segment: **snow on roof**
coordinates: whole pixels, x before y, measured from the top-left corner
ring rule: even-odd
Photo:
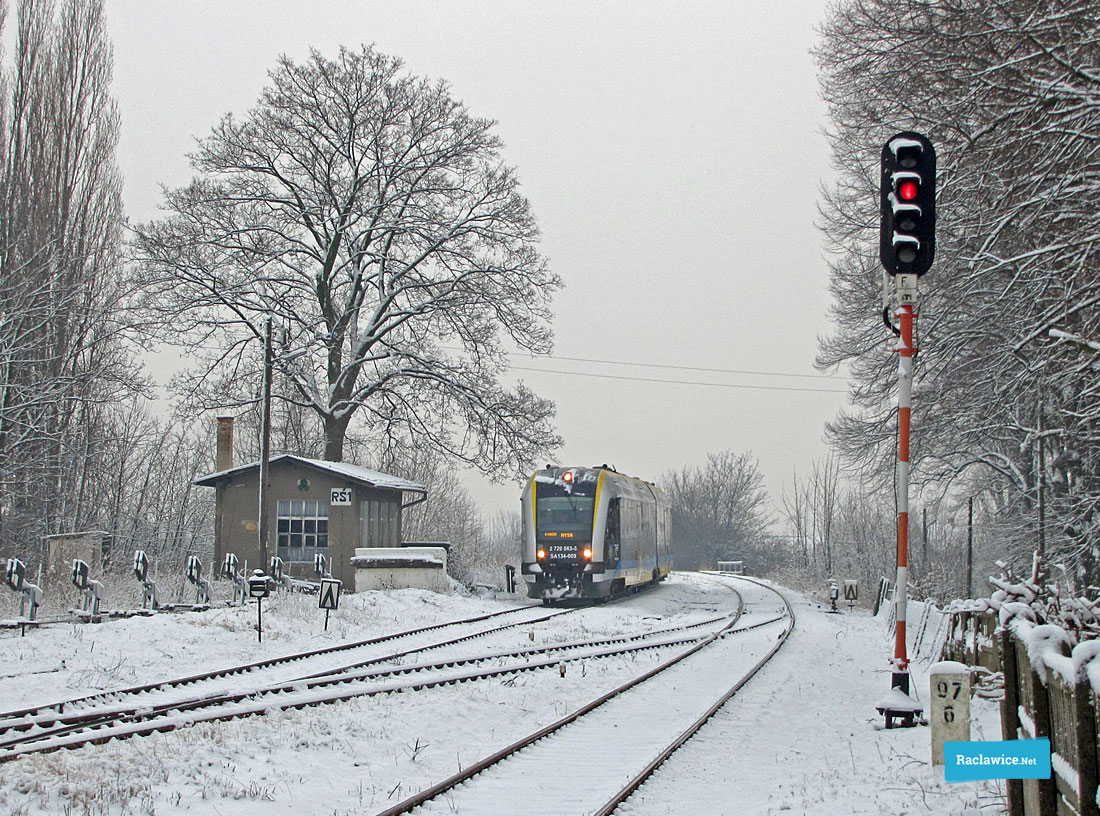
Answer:
[[[350,479],[368,486],[393,489],[411,492],[427,493],[427,488],[423,485],[389,474],[345,462],[335,462],[311,459],[289,454],[284,454],[270,458],[270,465],[286,461],[309,466]],[[258,468],[259,462],[251,463],[211,474],[196,480],[194,484],[204,486],[214,486],[217,481]]]

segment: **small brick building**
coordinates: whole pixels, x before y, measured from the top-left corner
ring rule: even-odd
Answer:
[[[331,572],[349,592],[355,585],[354,569],[351,562],[357,548],[400,547],[402,509],[427,499],[425,486],[398,477],[348,463],[321,461],[287,454],[270,458],[268,499],[268,555],[282,557],[285,571],[297,577],[312,577],[315,553],[331,558]],[[195,484],[216,489],[215,528],[215,565],[219,565],[228,551],[236,554],[242,565],[247,560],[249,570],[268,566],[259,564],[258,514],[259,462],[225,469],[196,480]],[[227,463],[219,446],[219,468],[231,463],[231,453]],[[416,497],[406,502],[406,493]]]

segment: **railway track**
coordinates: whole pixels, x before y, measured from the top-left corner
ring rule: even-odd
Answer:
[[[0,737],[12,731],[26,730],[55,721],[67,714],[77,714],[124,703],[129,700],[151,701],[156,695],[184,689],[203,690],[200,694],[216,693],[223,688],[238,687],[246,679],[269,684],[347,670],[427,649],[439,648],[476,639],[517,627],[545,621],[573,610],[548,611],[539,607],[515,607],[508,609],[298,653],[215,669],[197,674],[93,694],[0,713]],[[362,655],[406,640],[427,641],[413,648],[397,652],[383,652],[362,660]],[[502,624],[498,620],[516,618]],[[448,633],[442,640],[435,636]],[[449,634],[458,629],[459,635]]]
[[[549,612],[528,606],[532,613],[515,622],[349,663],[305,673],[298,664],[294,678],[263,682],[259,677],[241,677],[275,664],[282,668],[334,650],[324,650],[181,679],[177,681],[134,688],[40,708],[0,715],[0,762],[21,756],[168,730],[191,724],[262,714],[273,709],[297,708],[396,691],[420,689],[555,667],[565,660],[593,659],[663,648],[687,648],[710,636],[716,628],[728,626],[731,615],[717,615],[685,625],[594,641],[572,641],[527,648],[452,656],[432,662],[405,662],[410,658],[438,650],[450,650],[488,634],[557,617],[574,609]],[[497,614],[413,631],[419,633],[501,616]],[[408,636],[404,634],[361,642],[375,644]],[[233,680],[234,691],[221,690],[227,677]],[[210,680],[223,681],[211,686]]]
[[[731,579],[746,597],[741,613],[712,634],[648,672],[607,693],[556,722],[537,731],[377,815],[388,816],[411,813],[481,814],[486,813],[563,814],[611,814],[779,651],[794,625],[793,609],[781,592],[749,579]]]

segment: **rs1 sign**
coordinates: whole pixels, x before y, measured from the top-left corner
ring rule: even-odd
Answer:
[[[330,504],[334,506],[348,506],[352,505],[353,492],[351,488],[331,488]]]

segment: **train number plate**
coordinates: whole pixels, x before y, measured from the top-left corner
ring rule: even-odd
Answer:
[[[571,558],[576,557],[577,551],[576,545],[572,544],[565,545],[561,544],[550,544],[548,548],[550,558]]]

